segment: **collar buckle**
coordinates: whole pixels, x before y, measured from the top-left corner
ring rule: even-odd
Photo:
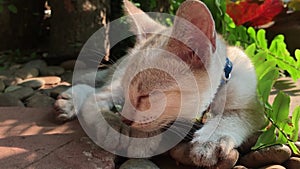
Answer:
[[[222,80],[223,81],[226,83],[231,78],[231,74],[233,66],[232,62],[230,61],[228,57],[226,59],[226,63],[224,69],[224,74]]]

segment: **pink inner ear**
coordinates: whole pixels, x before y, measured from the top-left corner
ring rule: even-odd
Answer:
[[[213,51],[215,50],[216,46],[216,39],[215,26],[213,18],[209,10],[206,6],[205,4],[200,1],[194,0],[188,0],[183,3],[182,3],[177,12],[176,15],[177,16],[181,18],[185,19],[193,24],[205,34],[210,41],[213,47]]]
[[[172,38],[170,38],[168,42],[168,44],[166,50],[174,54],[180,58],[193,69],[199,69],[204,68],[209,65],[210,58],[211,52],[210,54],[211,49],[211,45],[209,45],[208,39],[204,39],[203,41],[199,41],[196,39],[191,39],[190,43],[194,43],[190,46],[196,46],[201,50],[196,49],[196,51],[195,51],[186,45],[188,43],[185,43],[180,40]]]
[[[214,21],[208,9],[202,2],[194,0],[187,0],[180,6],[177,12],[172,32],[172,37],[169,41],[167,46],[167,50],[173,53],[179,57],[193,68],[202,68],[208,65],[212,52],[214,52],[216,48],[216,37],[214,25]]]

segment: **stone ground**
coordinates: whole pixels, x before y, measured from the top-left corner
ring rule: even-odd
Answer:
[[[13,97],[22,101],[17,104],[10,107],[0,107],[0,169],[13,169],[17,168],[40,169],[57,168],[61,169],[78,168],[96,168],[109,169],[116,168],[125,169],[134,168],[133,166],[139,162],[142,166],[147,166],[152,169],[158,168],[163,169],[191,169],[191,167],[180,165],[174,160],[167,155],[162,155],[151,160],[144,160],[136,161],[132,160],[126,161],[127,159],[118,158],[96,146],[88,139],[77,120],[72,121],[62,124],[58,124],[54,119],[52,107],[42,108],[36,108],[40,106],[29,106],[32,105],[44,105],[43,97],[36,93],[29,91],[34,96],[38,99],[26,99]],[[286,78],[281,80],[276,84],[277,88],[284,89],[292,98],[291,103],[292,111],[295,106],[300,105],[300,80],[296,86],[291,86],[290,79]],[[300,169],[300,158],[293,157],[283,165],[289,169]],[[3,98],[8,98],[4,91],[2,100],[0,94],[0,105],[4,102]],[[45,104],[51,103],[54,101],[46,97]],[[268,168],[285,168],[282,166],[274,165]],[[50,91],[50,95],[57,95],[56,91]],[[6,86],[7,93],[10,90],[18,90],[16,89],[10,89]],[[55,73],[49,75],[56,76]],[[25,92],[24,87],[21,91]],[[20,96],[18,93],[13,95]],[[277,93],[274,89],[273,93]],[[15,99],[11,102],[15,103]],[[42,80],[47,82],[47,79]],[[42,93],[49,90],[44,90]],[[270,97],[272,102],[273,97]],[[124,164],[120,167],[118,166]]]

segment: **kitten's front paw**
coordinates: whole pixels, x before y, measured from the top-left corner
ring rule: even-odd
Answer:
[[[203,142],[195,140],[192,141],[190,156],[190,157],[194,163],[198,166],[207,166],[207,167],[216,165],[219,161],[227,157],[233,149],[234,147],[234,142],[232,138],[225,136],[221,137],[218,141],[214,142],[215,141],[209,141]]]
[[[56,102],[55,101],[54,107],[56,111],[56,119],[60,121],[65,121],[73,119],[76,115],[76,113],[80,110],[82,105],[90,94],[95,91],[93,87],[84,84],[80,84],[78,85],[73,86],[59,95]]]
[[[75,109],[73,103],[71,94],[67,92],[65,92],[58,96],[58,98],[54,104],[55,114],[57,120],[60,121],[65,121],[70,120],[74,118],[76,114]]]

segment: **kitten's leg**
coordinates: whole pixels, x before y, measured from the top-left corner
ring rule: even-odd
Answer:
[[[82,126],[90,138],[96,143],[102,147],[106,147],[106,150],[111,150],[111,151],[119,149],[128,145],[128,140],[121,143],[120,145],[120,140],[121,134],[128,136],[129,134],[129,127],[122,122],[120,117],[111,111],[112,107],[115,105],[123,105],[124,100],[123,91],[120,85],[119,80],[115,80],[110,83],[104,86],[97,90],[95,94],[88,97],[84,103],[80,112],[78,115],[78,118]]]
[[[251,110],[233,110],[230,112],[224,112],[224,115],[219,115],[215,117],[210,120],[199,130],[195,132],[193,140],[191,142],[191,148],[190,157],[196,165],[201,166],[211,166],[215,165],[219,161],[227,157],[233,149],[236,148],[253,133],[260,129],[262,119],[259,114]]]
[[[54,107],[56,110],[57,116],[56,118],[60,121],[66,121],[72,119],[76,116],[76,112],[78,112],[81,108],[81,107],[85,100],[89,95],[95,91],[95,89],[88,85],[83,84],[79,84],[74,86],[73,86],[58,96],[58,100],[55,102]]]
[[[103,84],[110,84],[106,82],[109,81],[107,78],[109,74],[114,70],[112,69],[109,69],[105,70],[97,71],[95,80],[95,72],[82,72],[83,76],[77,79],[74,83],[78,83],[82,82],[82,84],[77,84],[73,86],[66,91],[62,93],[59,95],[57,100],[54,105],[57,114],[56,118],[60,121],[65,121],[70,120],[76,117],[76,113],[80,111],[85,100],[92,94],[96,92],[102,92],[102,91],[98,89],[98,90],[93,87],[90,86],[86,84],[88,84],[99,86],[103,86]],[[94,84],[93,83],[94,80]]]

